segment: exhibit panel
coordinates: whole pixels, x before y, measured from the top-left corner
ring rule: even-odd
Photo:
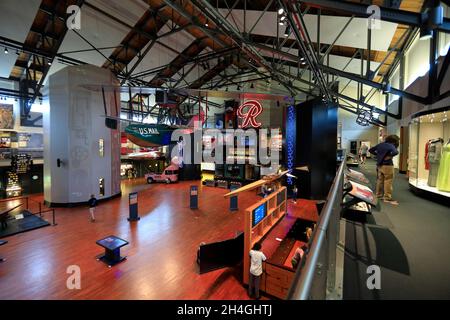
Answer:
[[[448,120],[448,115],[450,112],[450,108],[444,108],[442,109],[419,113],[415,115],[411,121],[409,128],[410,133],[408,171],[409,169],[409,182],[414,191],[419,191],[433,195],[448,200],[450,199],[450,124]]]

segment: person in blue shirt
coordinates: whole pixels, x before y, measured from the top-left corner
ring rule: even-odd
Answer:
[[[399,145],[399,137],[396,135],[391,135],[385,138],[385,142],[379,144],[369,149],[370,153],[376,156],[377,162],[377,175],[376,196],[380,199],[384,199],[385,202],[397,203],[392,197],[393,186],[394,172],[393,157],[399,154],[397,149]]]

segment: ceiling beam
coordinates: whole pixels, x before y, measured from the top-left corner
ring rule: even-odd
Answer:
[[[331,9],[340,12],[346,12],[354,15],[358,17],[368,18],[372,16],[372,12],[367,12],[368,5],[353,2],[332,0],[306,0],[301,2],[303,3],[318,8]],[[386,7],[380,7],[380,20],[417,27],[421,27],[426,23],[428,18],[426,12],[425,14],[417,13],[409,11],[394,9]],[[444,18],[443,24],[437,26],[437,30],[447,33],[450,33],[450,18]],[[295,0],[290,0],[288,1],[292,2]]]

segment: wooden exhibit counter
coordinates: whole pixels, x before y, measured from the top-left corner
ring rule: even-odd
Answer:
[[[246,210],[245,219],[244,264],[244,271],[243,275],[244,283],[248,284],[249,273],[250,265],[249,252],[256,242],[260,242],[262,246],[262,252],[266,255],[267,259],[263,266],[264,273],[261,280],[260,289],[270,295],[281,299],[285,299],[295,274],[295,270],[292,266],[291,261],[296,249],[305,245],[307,241],[306,232],[307,227],[312,229],[317,220],[306,220],[295,213],[296,209],[287,214],[288,205],[286,195],[286,188],[282,187]],[[265,207],[266,211],[263,218],[261,220],[260,209]]]

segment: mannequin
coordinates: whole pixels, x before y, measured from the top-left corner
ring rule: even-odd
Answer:
[[[436,187],[437,182],[437,178],[439,170],[442,150],[444,140],[441,138],[436,138],[438,139],[433,139],[429,141],[428,152],[429,173],[428,180],[428,186],[432,187]]]
[[[441,164],[439,168],[437,180],[437,187],[439,191],[450,192],[450,138],[448,142],[443,148],[443,150],[440,163]]]

